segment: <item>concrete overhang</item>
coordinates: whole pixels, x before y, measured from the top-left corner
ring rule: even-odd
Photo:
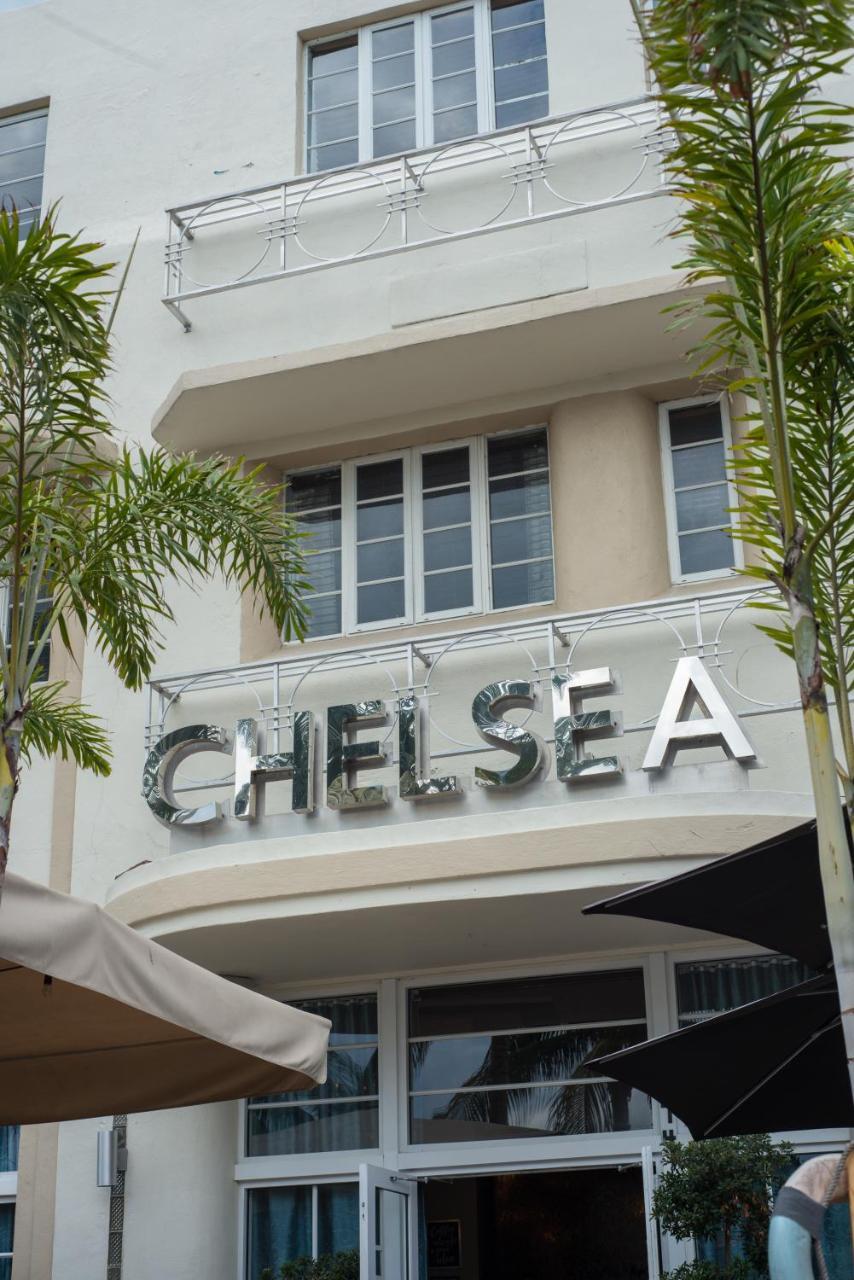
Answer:
[[[409,325],[358,341],[188,371],[181,376],[154,418],[153,433],[158,442],[177,449],[238,451],[246,457],[271,457],[283,452],[294,453],[485,414],[552,404],[570,396],[651,383],[685,375],[684,356],[698,338],[697,328],[672,330],[663,309],[691,296],[676,273],[635,283],[576,292]]]

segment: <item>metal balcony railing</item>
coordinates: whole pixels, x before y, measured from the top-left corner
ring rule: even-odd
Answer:
[[[146,752],[176,724],[172,711],[205,721],[223,697],[241,700],[263,727],[268,751],[283,751],[292,729],[295,711],[317,698],[334,701],[342,686],[358,696],[360,680],[374,682],[393,711],[399,698],[413,694],[429,699],[431,756],[436,761],[483,752],[483,744],[457,725],[459,685],[446,689],[461,673],[511,661],[515,675],[546,691],[554,675],[615,661],[623,672],[626,688],[634,691],[645,708],[626,718],[623,734],[649,734],[660,709],[655,700],[646,708],[649,657],[653,655],[665,684],[672,663],[684,656],[699,656],[711,670],[739,718],[763,717],[796,709],[799,704],[789,694],[793,690],[786,663],[767,686],[768,671],[775,670],[773,644],[755,629],[757,603],[769,596],[768,590],[738,588],[699,595],[645,601],[605,610],[469,626],[460,630],[319,651],[310,643],[285,658],[161,677],[151,681],[144,747]],[[181,781],[175,792],[221,787],[228,777],[202,783]],[[752,653],[755,662],[745,665],[745,656]]]
[[[605,105],[402,155],[237,191],[177,206],[169,210],[163,303],[188,331],[192,325],[181,305],[190,300],[350,262],[389,255],[417,246],[478,235],[491,230],[645,199],[665,191],[659,158],[663,144],[657,105],[647,96]]]

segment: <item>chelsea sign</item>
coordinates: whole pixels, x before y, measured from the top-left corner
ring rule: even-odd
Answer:
[[[255,817],[259,787],[280,779],[292,779],[292,811],[310,815],[318,805],[317,719],[311,710],[293,714],[291,750],[267,754],[258,752],[258,725],[254,719],[239,719],[233,737],[220,726],[204,724],[187,725],[163,736],[148,754],[143,771],[143,795],[155,817],[166,825],[197,826],[223,819],[223,807],[216,801],[190,808],[180,806],[172,788],[176,769],[189,755],[204,751],[233,755],[234,779],[233,816],[242,821]],[[642,763],[645,771],[666,769],[680,748],[719,745],[730,759],[749,764],[756,756],[738,721],[698,657],[680,658]],[[585,709],[585,696],[606,694],[614,689],[615,677],[610,667],[552,676],[550,687],[554,729],[556,777],[570,786],[621,777],[624,768],[617,754],[590,755],[587,750],[589,739],[619,737],[622,731],[619,714],[609,709]],[[378,740],[356,740],[357,731],[388,724],[391,708],[384,700],[371,700],[328,707],[325,717],[325,781],[321,802],[340,812],[387,807],[392,800],[388,786],[358,783],[359,772],[389,763],[386,750]],[[472,703],[473,726],[484,743],[513,758],[505,767],[475,767],[474,785],[495,790],[526,786],[541,776],[548,763],[548,747],[539,735],[502,717],[511,708],[539,709],[539,694],[532,681],[501,679],[479,690]],[[406,693],[396,700],[400,800],[423,803],[460,795],[464,789],[464,780],[456,775],[436,776],[431,772],[426,737],[425,699]]]

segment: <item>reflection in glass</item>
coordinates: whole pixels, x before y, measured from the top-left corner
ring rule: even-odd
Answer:
[[[549,1086],[538,1088],[520,1086],[514,1089],[412,1096],[410,1140],[416,1144],[442,1142],[483,1141],[617,1132],[652,1128],[650,1099],[625,1085],[615,1082],[597,1082],[559,1087]]]
[[[405,615],[405,585],[403,580],[360,586],[357,592],[357,615],[359,624],[364,624],[401,618]]]
[[[341,470],[336,467],[290,476],[286,493],[286,510],[294,517],[298,531],[305,535],[303,545],[305,574],[314,591],[307,600],[310,612],[307,634],[312,637],[336,634],[342,630],[341,603]]]
[[[358,1248],[359,1240],[358,1203],[358,1187],[354,1184],[322,1184],[317,1187],[318,1207],[318,1232],[317,1251],[319,1256],[336,1254]]]
[[[247,1156],[292,1155],[341,1150],[372,1149],[378,1147],[378,1105],[375,1100],[337,1103],[306,1103],[292,1106],[257,1109],[250,1108],[248,1112]]]
[[[508,3],[504,0],[491,0],[493,80],[497,128],[503,128],[548,116],[548,73],[544,16],[542,0],[519,0],[515,3]]]
[[[425,580],[425,612],[430,613],[469,608],[472,604],[473,592],[472,574],[470,569],[426,575]]]
[[[358,159],[358,118],[357,37],[348,36],[340,39],[312,47],[309,56],[308,113],[309,171],[314,172],[355,163]]]

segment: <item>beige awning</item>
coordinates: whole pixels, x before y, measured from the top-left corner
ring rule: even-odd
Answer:
[[[15,875],[7,875],[0,912],[0,1123],[31,1123],[153,1110],[310,1087],[325,1080],[329,1022],[255,993],[199,967],[126,927],[94,904],[46,888]]]

